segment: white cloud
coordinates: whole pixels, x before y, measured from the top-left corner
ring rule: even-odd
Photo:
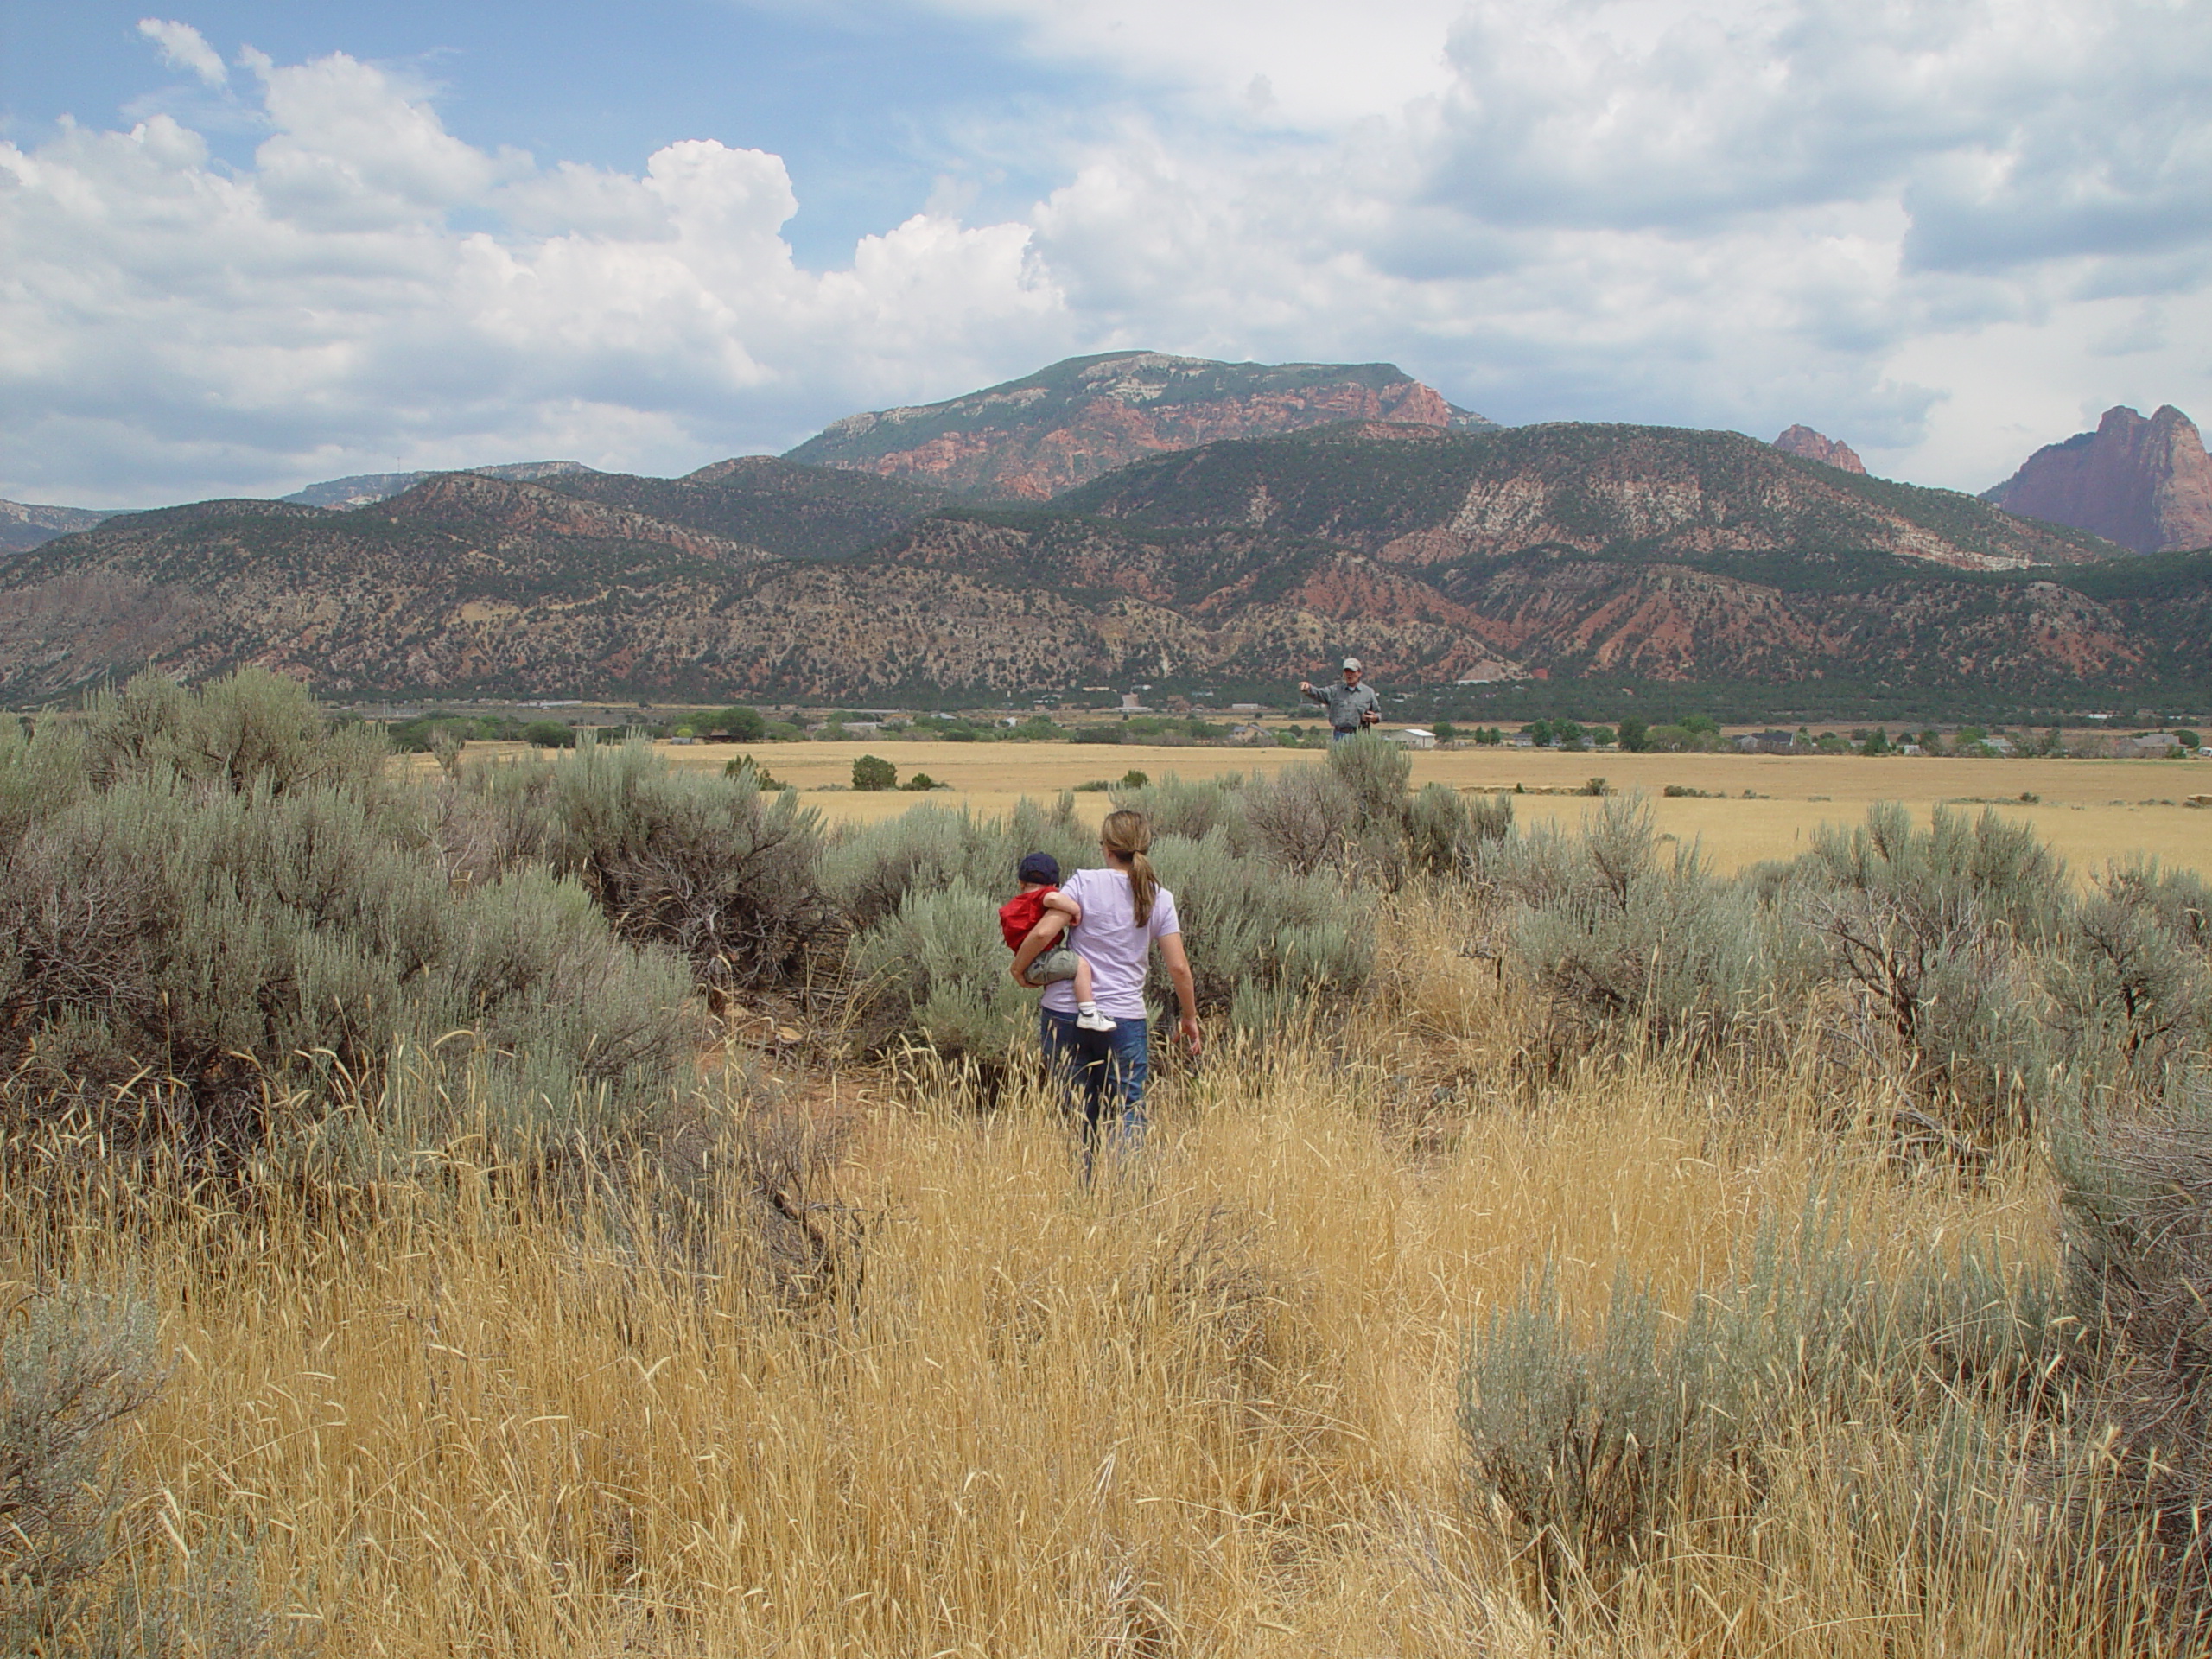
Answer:
[[[220,87],[228,82],[228,72],[219,54],[216,53],[196,28],[180,22],[148,18],[141,19],[137,26],[140,34],[155,43],[166,63],[194,74],[208,87]]]
[[[1408,100],[1442,91],[1448,79],[1444,50],[1447,29],[1464,0],[1402,0],[1364,7],[1335,0],[923,0],[935,10],[1010,24],[1027,49],[1041,56],[1110,67],[1140,85],[1161,85],[1221,105],[1241,105],[1248,116],[1270,123],[1332,125],[1397,109]]]
[[[859,244],[850,269],[823,274],[799,270],[779,232],[797,202],[779,157],[701,139],[661,148],[638,176],[476,149],[449,134],[422,93],[374,67],[338,54],[297,67],[254,62],[270,132],[245,171],[216,163],[195,133],[164,115],[117,133],[71,126],[29,151],[0,143],[0,240],[22,251],[0,289],[0,403],[12,495],[135,505],[219,489],[270,489],[345,469],[478,462],[557,450],[600,465],[671,469],[796,437],[836,414],[1018,372],[1071,347],[1062,299],[1018,224],[978,229],[925,214]]]
[[[957,165],[915,217],[859,242],[842,270],[803,269],[783,233],[798,202],[779,156],[704,138],[664,145],[629,172],[480,147],[448,132],[423,87],[343,54],[289,66],[242,53],[261,137],[250,166],[226,168],[186,121],[155,114],[124,133],[69,127],[28,151],[0,145],[0,235],[18,255],[0,286],[0,426],[13,472],[0,493],[139,503],[213,487],[273,487],[338,471],[566,454],[595,464],[670,471],[750,447],[779,446],[851,410],[951,394],[1077,351],[1140,345],[1238,358],[1395,359],[1465,404],[1508,418],[1630,419],[1734,426],[1764,435],[1804,419],[1906,478],[1980,488],[2113,401],[2212,409],[2212,11],[2196,0],[1420,0],[1364,11],[1327,0],[906,1],[1005,26],[1037,54],[1112,69],[1109,93],[1045,124],[952,133],[939,149],[985,162],[1012,147],[1060,185],[1001,224],[964,224]],[[146,35],[203,79],[223,66],[189,26],[146,22]]]

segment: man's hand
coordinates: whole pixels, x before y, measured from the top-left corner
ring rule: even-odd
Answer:
[[[1372,709],[1363,710],[1360,722],[1364,726],[1378,725],[1380,721],[1379,712]]]
[[[1311,695],[1313,688],[1309,682],[1301,681],[1299,684],[1299,689],[1302,694]]]

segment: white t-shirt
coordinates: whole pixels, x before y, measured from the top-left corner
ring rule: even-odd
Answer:
[[[1130,879],[1126,871],[1109,868],[1078,870],[1060,888],[1081,907],[1083,921],[1066,935],[1067,942],[1092,968],[1096,1000],[1102,1012],[1116,1020],[1142,1020],[1147,1014],[1142,994],[1152,942],[1180,931],[1173,894],[1164,887],[1157,887],[1147,924],[1136,924]],[[1077,1011],[1072,980],[1056,982],[1046,989],[1041,1001],[1046,1008],[1067,1014]]]

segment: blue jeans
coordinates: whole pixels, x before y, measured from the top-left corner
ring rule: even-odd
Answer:
[[[1116,1146],[1124,1153],[1141,1150],[1147,1128],[1144,1099],[1148,1077],[1147,1023],[1142,1019],[1117,1019],[1113,1031],[1100,1033],[1079,1028],[1075,1014],[1039,1008],[1040,1042],[1048,1068],[1064,1090],[1064,1109],[1071,1112],[1080,1103],[1085,1175],[1090,1173],[1109,1098],[1119,1104],[1119,1122],[1115,1129]]]
[[[1346,741],[1359,734],[1361,728],[1332,728],[1331,734],[1332,744]]]

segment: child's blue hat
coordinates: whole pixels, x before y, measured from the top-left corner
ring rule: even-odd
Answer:
[[[1060,870],[1057,861],[1051,854],[1040,851],[1028,854],[1021,860],[1019,868],[1019,879],[1025,883],[1042,883],[1057,887],[1060,880]]]

